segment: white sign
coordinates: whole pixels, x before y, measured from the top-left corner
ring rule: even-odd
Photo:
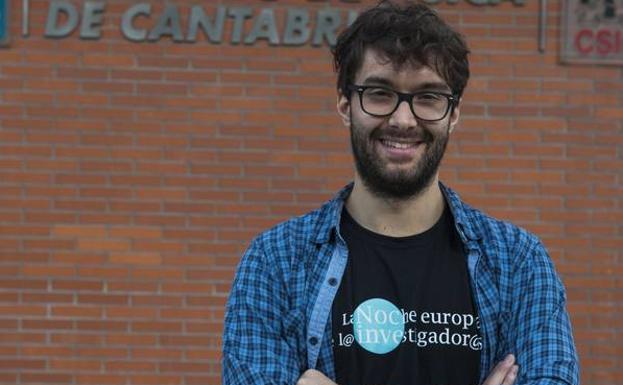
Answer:
[[[561,57],[563,62],[595,63],[619,65],[623,65],[623,0],[568,0],[563,2],[563,12],[561,18],[563,23],[561,45]]]

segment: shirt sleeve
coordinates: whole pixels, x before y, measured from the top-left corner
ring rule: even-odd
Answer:
[[[543,385],[547,384],[564,385],[579,385],[579,366],[569,318],[566,308],[566,297],[563,285],[556,273],[552,262],[543,245],[536,241],[514,275],[513,283],[514,291],[511,313],[512,320],[509,332],[512,352],[516,352],[519,369],[519,376],[515,385]]]
[[[296,342],[283,331],[283,319],[287,317],[287,293],[283,280],[276,272],[278,267],[269,263],[262,249],[260,241],[256,240],[251,245],[243,257],[236,274],[226,309],[223,338],[222,385],[258,385],[276,384],[283,385],[296,383],[300,371],[298,358],[296,352]]]

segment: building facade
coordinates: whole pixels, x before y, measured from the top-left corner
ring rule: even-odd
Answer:
[[[219,384],[222,323],[225,303],[236,265],[253,235],[274,224],[317,207],[352,177],[349,137],[337,117],[335,81],[329,48],[339,30],[372,1],[349,0],[140,1],[121,0],[77,1],[12,0],[0,18],[7,28],[0,54],[0,382],[20,384]],[[565,10],[561,1],[461,0],[430,0],[434,7],[465,35],[471,50],[472,76],[462,102],[461,121],[450,140],[441,178],[472,204],[497,217],[513,221],[539,235],[548,248],[568,290],[568,304],[581,361],[582,383],[595,385],[623,383],[623,63],[621,1],[569,1]]]

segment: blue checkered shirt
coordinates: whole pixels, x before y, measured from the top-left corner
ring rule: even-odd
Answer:
[[[335,381],[330,315],[332,304],[348,258],[346,244],[339,234],[340,217],[345,200],[352,189],[352,184],[339,192],[335,198],[309,214],[291,219],[263,233],[253,241],[243,257],[234,280],[226,310],[223,340],[222,385],[248,385],[257,384],[294,385],[305,370],[315,368]],[[535,236],[511,224],[493,219],[467,205],[450,188],[440,185],[454,218],[457,230],[464,245],[473,293],[480,318],[480,331],[483,343],[480,366],[480,383],[484,380],[497,362],[509,353],[515,354],[520,370],[515,385],[579,384],[579,367],[568,315],[564,288],[544,247]]]

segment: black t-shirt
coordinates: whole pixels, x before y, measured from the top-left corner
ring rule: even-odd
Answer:
[[[333,350],[338,385],[478,385],[481,342],[477,313],[472,300],[470,281],[461,241],[455,229],[450,211],[446,208],[439,221],[430,229],[418,235],[396,238],[378,234],[359,226],[344,208],[340,228],[341,233],[348,246],[349,256],[345,272],[332,307]]]

